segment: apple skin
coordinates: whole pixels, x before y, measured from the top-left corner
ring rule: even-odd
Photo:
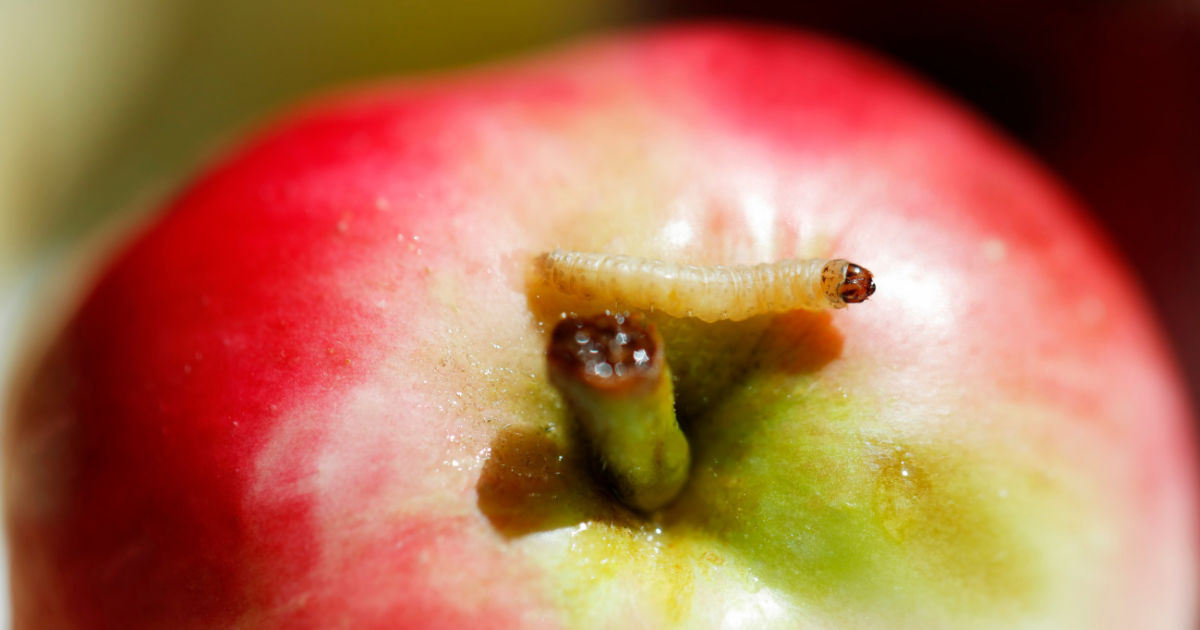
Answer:
[[[692,25],[605,38],[534,61],[406,85],[380,86],[315,102],[285,117],[200,177],[110,265],[28,380],[8,429],[6,489],[17,628],[419,628],[700,627],[1184,629],[1194,622],[1196,520],[1191,418],[1172,359],[1131,279],[1072,198],[1036,164],[968,113],[884,62],[813,35],[738,26]],[[595,482],[544,364],[545,334],[562,312],[604,309],[551,294],[530,275],[529,260],[557,246],[706,264],[753,263],[793,256],[846,257],[875,271],[879,290],[868,303],[831,314],[796,314],[709,326],[660,318],[694,450],[692,481],[674,504],[648,520],[626,511]]]

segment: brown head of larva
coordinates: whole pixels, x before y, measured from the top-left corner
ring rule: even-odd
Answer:
[[[854,263],[848,263],[843,281],[838,287],[838,294],[842,301],[847,304],[860,303],[869,298],[875,291],[876,287],[871,272]]]

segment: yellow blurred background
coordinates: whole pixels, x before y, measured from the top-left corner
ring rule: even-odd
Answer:
[[[273,109],[322,88],[368,78],[427,71],[518,53],[584,32],[636,20],[636,0],[104,0],[19,0],[0,3],[0,290],[13,283],[18,271],[50,244],[69,242],[109,217],[158,200],[219,142]]]

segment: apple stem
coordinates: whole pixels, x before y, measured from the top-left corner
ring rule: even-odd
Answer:
[[[678,495],[686,481],[690,464],[689,446],[676,420],[672,379],[666,362],[662,339],[653,325],[644,324],[640,315],[606,314],[587,318],[570,318],[560,321],[552,333],[547,359],[551,381],[562,393],[597,458],[604,475],[611,481],[619,498],[633,509],[649,512],[664,506]]]

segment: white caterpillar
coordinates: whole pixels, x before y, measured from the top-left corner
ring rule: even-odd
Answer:
[[[836,309],[866,300],[875,290],[872,273],[843,259],[792,259],[752,266],[692,266],[630,256],[575,252],[557,249],[539,258],[539,266],[547,283],[560,291],[576,297],[645,310],[658,310],[675,317],[695,317],[707,322],[727,319],[737,321],[761,314],[800,310]]]

